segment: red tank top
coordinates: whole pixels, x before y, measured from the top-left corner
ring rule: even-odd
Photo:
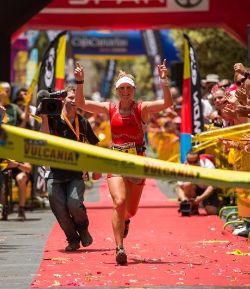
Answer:
[[[109,110],[110,122],[111,126],[112,142],[115,144],[123,144],[129,142],[133,142],[137,145],[142,145],[144,141],[144,132],[143,123],[141,117],[141,102],[137,103],[133,101],[130,114],[125,116],[120,114],[119,109],[119,105],[114,103],[110,102]]]

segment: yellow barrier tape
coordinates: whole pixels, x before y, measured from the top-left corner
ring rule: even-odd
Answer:
[[[1,158],[11,158],[20,161],[30,162],[32,164],[48,166],[77,171],[87,170],[91,171],[116,173],[131,176],[161,179],[191,181],[198,184],[230,187],[235,186],[239,187],[250,188],[250,173],[216,169],[208,169],[195,166],[189,166],[182,164],[178,164],[140,156],[128,154],[70,140],[30,130],[7,125],[2,125],[2,129],[6,132],[7,138],[5,142],[0,145],[0,154]]]
[[[180,154],[176,154],[174,155],[167,160],[169,162],[178,162],[180,158]]]
[[[232,135],[245,134],[250,133],[250,123],[245,123],[247,124],[242,124],[224,128],[217,129],[209,131],[206,131],[199,134],[193,136],[192,139],[193,142],[198,142],[207,141],[218,138],[227,137]]]
[[[209,147],[213,146],[217,144],[217,140],[212,140],[214,139],[207,141],[201,143],[197,145],[195,145],[192,147],[192,151],[197,152],[198,152]]]

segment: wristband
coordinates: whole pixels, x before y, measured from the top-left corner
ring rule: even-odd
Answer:
[[[75,80],[75,83],[78,84],[83,84],[84,82],[84,80]]]
[[[167,87],[169,85],[169,81],[168,78],[163,78],[165,79],[159,78],[159,81],[161,85]]]

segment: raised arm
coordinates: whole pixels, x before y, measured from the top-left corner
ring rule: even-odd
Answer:
[[[166,59],[164,59],[161,65],[158,65],[159,81],[163,91],[163,99],[159,100],[151,101],[147,101],[142,103],[142,117],[146,122],[150,114],[154,113],[159,112],[173,105],[172,97],[169,89],[168,82],[168,71],[166,65]]]
[[[86,111],[97,113],[107,113],[109,108],[109,103],[107,102],[102,102],[87,100],[85,100],[84,91],[84,71],[82,66],[77,62],[76,65],[74,72],[76,84],[76,105],[82,109]]]

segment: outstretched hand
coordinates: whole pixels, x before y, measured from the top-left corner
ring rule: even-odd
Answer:
[[[84,72],[83,68],[78,61],[77,63],[76,61],[76,65],[74,71],[74,75],[76,80],[79,81],[83,81],[84,79]]]
[[[162,63],[162,64],[157,66],[160,79],[167,79],[168,77],[168,70],[166,66],[166,59],[164,59]]]
[[[234,71],[240,73],[240,74],[244,74],[245,70],[245,66],[241,63],[235,63],[234,66]]]

